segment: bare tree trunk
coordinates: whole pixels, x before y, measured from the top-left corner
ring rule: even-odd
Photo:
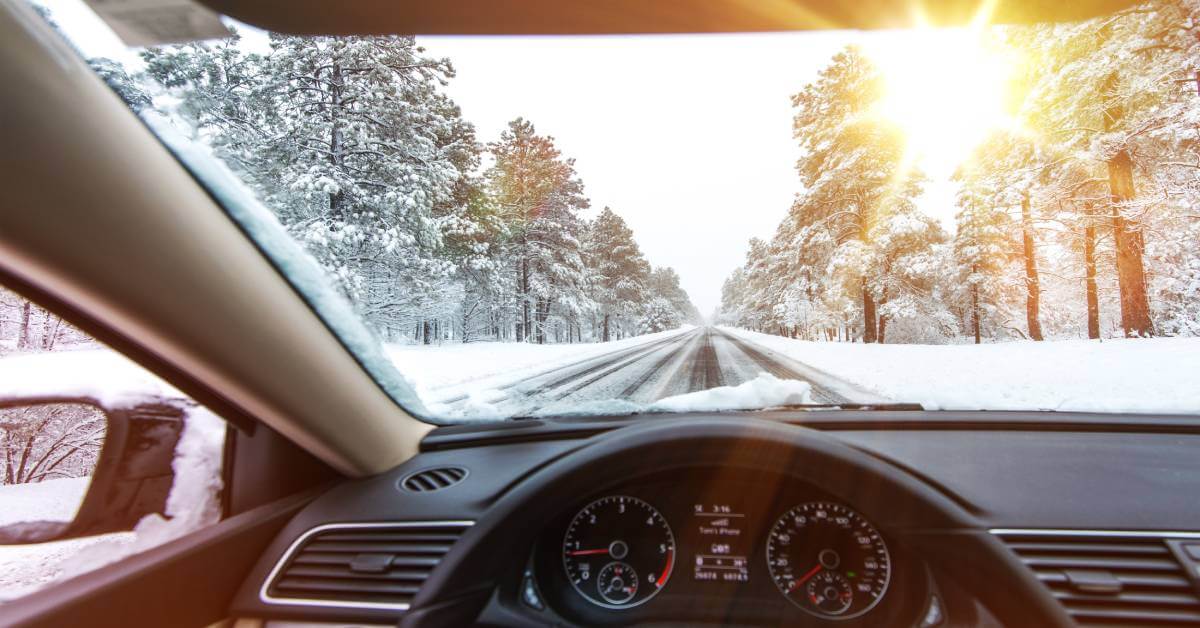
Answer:
[[[532,330],[532,322],[529,299],[529,275],[528,260],[523,258],[521,261],[521,293],[522,329],[520,333],[519,341],[524,341],[530,338]]]
[[[52,351],[56,344],[61,328],[61,319],[47,311],[43,310],[44,317],[43,320],[43,331],[41,341],[43,351]]]
[[[330,93],[330,119],[331,123],[329,163],[336,167],[341,167],[343,163],[343,140],[340,116],[342,104],[340,99],[342,92],[342,70],[339,63],[334,62],[331,75],[332,81]],[[341,219],[345,217],[343,193],[340,189],[336,192],[329,195],[330,216],[335,219]]]
[[[31,336],[31,302],[25,300],[22,307],[22,320],[18,344],[18,348],[23,350],[30,348],[32,343]]]
[[[547,336],[545,327],[548,320],[550,300],[545,297],[538,297],[535,308],[534,316],[535,320],[535,326],[534,331],[537,344],[545,344]]]
[[[981,344],[981,335],[979,293],[979,288],[978,283],[973,283],[971,287],[971,295],[972,323],[974,335],[974,344]],[[972,275],[977,274],[977,266],[972,264]]]
[[[602,340],[606,342],[610,341],[610,314],[605,313],[603,317],[602,334]]]
[[[1035,255],[1032,219],[1029,192],[1026,190],[1022,192],[1021,203],[1023,254],[1025,259],[1027,324],[1030,338],[1036,341],[1043,340],[1039,316],[1040,289],[1038,272]]]
[[[884,344],[886,337],[887,317],[883,315],[878,316],[877,339],[877,343]],[[885,289],[885,292],[877,305],[882,306],[887,303],[888,296]]]
[[[1126,337],[1152,336],[1154,332],[1149,310],[1143,257],[1144,240],[1140,224],[1128,220],[1124,214],[1124,206],[1135,198],[1132,160],[1129,151],[1123,148],[1112,156],[1107,163],[1112,206],[1111,210],[1120,298],[1122,326]],[[1104,115],[1104,130],[1111,133],[1125,117],[1125,108],[1116,95],[1119,75],[1114,71],[1106,77],[1102,90],[1107,100]]]
[[[868,289],[864,281],[862,292],[864,329],[863,340],[864,343],[873,343],[877,341],[876,314],[876,309],[875,302]]]
[[[1096,229],[1090,218],[1084,230],[1085,281],[1086,289],[1088,338],[1093,339],[1100,338],[1098,294],[1096,278],[1096,263],[1095,259]]]

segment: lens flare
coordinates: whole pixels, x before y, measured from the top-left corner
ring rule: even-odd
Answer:
[[[989,134],[999,129],[1015,129],[1016,123],[1008,108],[1008,89],[1016,65],[985,27],[980,25],[957,28],[919,27],[915,29],[881,34],[865,45],[864,50],[880,70],[885,83],[885,92],[875,113],[896,125],[904,132],[908,158],[933,176],[949,176]]]

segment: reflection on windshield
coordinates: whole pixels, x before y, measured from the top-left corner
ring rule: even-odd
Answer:
[[[229,39],[135,50],[102,50],[67,9],[51,10],[100,75],[138,112],[173,119],[227,164],[315,260],[415,386],[432,417],[446,419],[911,402],[932,408],[1196,412],[1200,398],[1188,375],[1200,371],[1200,210],[1197,201],[1198,40],[1183,25],[1197,23],[1192,8],[1163,0],[1103,19],[1075,24],[855,34],[606,38],[440,39],[282,36],[237,26]]]

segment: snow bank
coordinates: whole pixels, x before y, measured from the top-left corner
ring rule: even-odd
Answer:
[[[0,362],[0,396],[70,396],[91,397],[103,404],[118,405],[152,399],[184,399],[184,394],[120,354],[107,349],[91,349],[5,356]]]
[[[1042,410],[1153,413],[1200,413],[1200,387],[1196,383],[1200,367],[1200,338],[1173,338],[1097,340],[1027,341],[977,345],[887,345],[808,342],[730,328],[721,329],[898,402],[918,402],[928,409]]]
[[[88,547],[103,543],[108,543],[115,539],[134,536],[132,532],[122,533],[32,545],[0,546],[0,603],[18,598],[35,591],[62,578],[64,574],[63,566],[75,559],[76,555]]]
[[[10,524],[31,521],[71,521],[77,512],[91,480],[90,476],[75,478],[62,478],[33,483],[10,485],[0,485],[0,527]]]
[[[661,399],[648,406],[647,412],[690,412],[750,410],[796,404],[812,404],[810,383],[794,380],[783,380],[764,372],[753,379],[736,386],[723,386]]]

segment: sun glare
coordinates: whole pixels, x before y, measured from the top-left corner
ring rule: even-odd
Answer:
[[[866,51],[884,75],[886,92],[879,108],[879,114],[897,124],[906,136],[909,158],[933,176],[948,176],[990,132],[1013,125],[1006,108],[1006,87],[1010,79],[1012,63],[986,42],[986,30],[972,27],[951,29],[922,28],[883,35],[866,47]]]

